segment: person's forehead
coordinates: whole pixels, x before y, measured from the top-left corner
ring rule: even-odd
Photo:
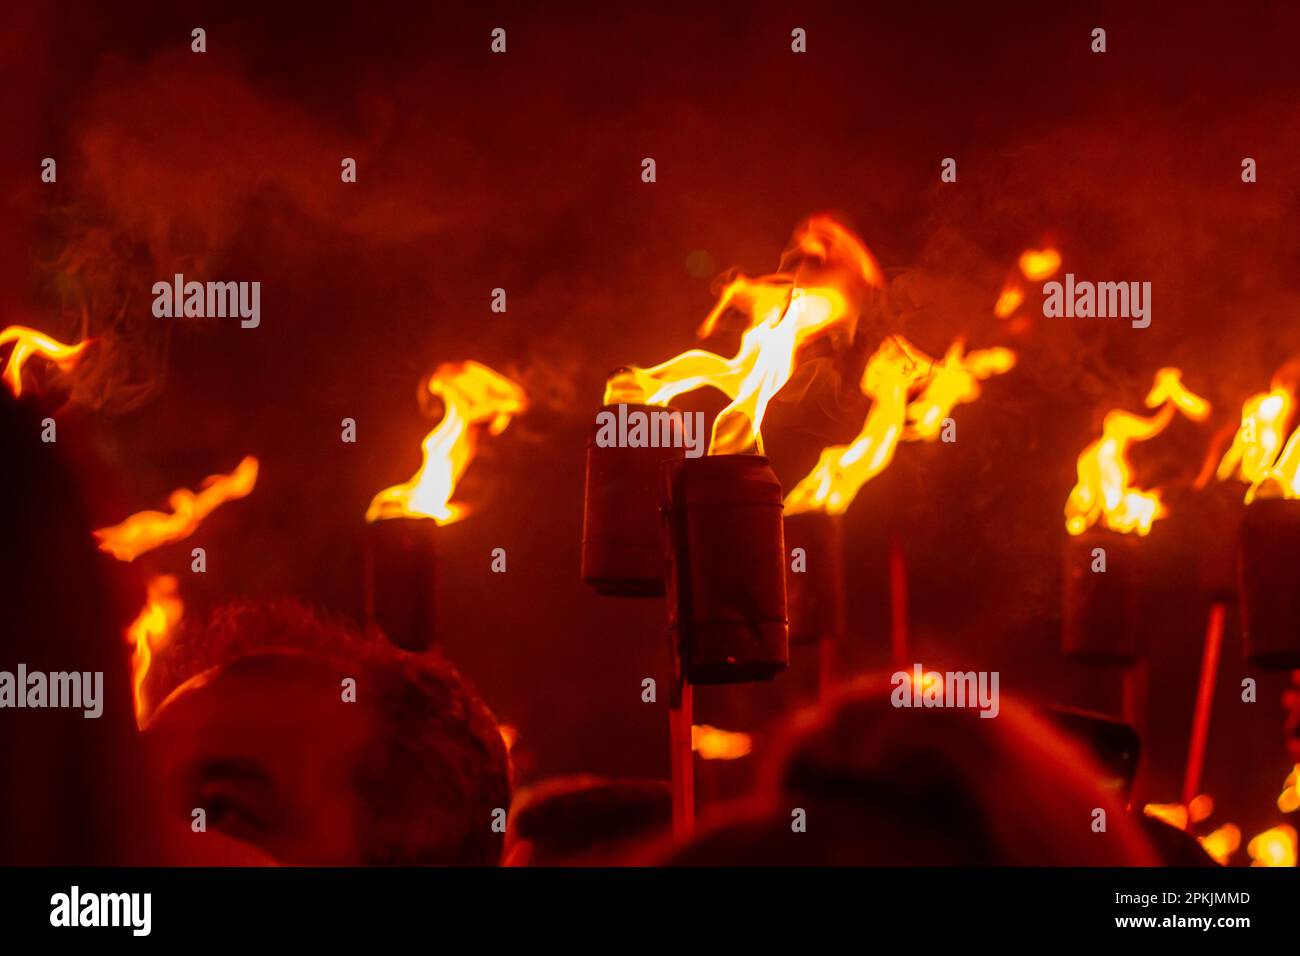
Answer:
[[[269,738],[295,734],[308,738],[322,734],[337,735],[340,747],[369,732],[374,725],[372,708],[356,701],[359,696],[345,692],[345,680],[359,678],[359,668],[352,668],[347,662],[300,655],[265,655],[236,661],[208,675],[191,687],[183,687],[156,713],[150,729],[158,736],[205,735],[221,732],[233,734],[261,731]]]

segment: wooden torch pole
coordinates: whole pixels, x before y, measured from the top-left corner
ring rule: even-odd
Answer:
[[[1221,602],[1215,602],[1210,608],[1205,638],[1197,697],[1182,790],[1182,802],[1187,806],[1197,794],[1200,787],[1217,676],[1219,656],[1224,631],[1225,605]]]

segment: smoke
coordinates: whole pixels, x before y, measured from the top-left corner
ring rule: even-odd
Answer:
[[[363,236],[369,241],[400,243],[428,236],[447,224],[448,216],[436,208],[409,151],[392,150],[391,129],[384,121],[360,134],[254,88],[245,76],[220,62],[184,53],[161,54],[139,70],[120,63],[108,66],[87,105],[77,144],[82,160],[81,192],[119,230],[143,242],[160,269],[217,262],[241,228],[265,228],[268,205],[252,206],[256,199],[271,197],[312,223]],[[340,165],[345,157],[356,159],[360,172],[358,189],[343,188]]]

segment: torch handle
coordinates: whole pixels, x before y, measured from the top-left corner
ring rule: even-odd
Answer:
[[[679,841],[688,838],[694,830],[694,774],[692,737],[693,715],[692,687],[686,680],[680,680],[674,688],[669,714],[671,758],[671,782],[674,837]]]

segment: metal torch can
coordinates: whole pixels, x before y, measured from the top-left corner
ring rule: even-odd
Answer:
[[[766,457],[751,455],[718,455],[669,462],[664,469],[664,518],[668,531],[667,622],[678,647],[684,677],[693,684],[720,684],[770,680],[789,664],[781,487]]]
[[[1300,669],[1300,500],[1257,498],[1245,507],[1240,529],[1240,590],[1242,606],[1243,654],[1251,663],[1269,669]]]
[[[665,553],[664,529],[660,511],[660,474],[664,462],[684,459],[684,442],[660,442],[660,447],[633,447],[601,446],[597,442],[598,427],[593,427],[587,450],[581,566],[581,578],[601,595],[625,597],[652,597],[664,595]],[[654,424],[662,414],[680,430],[681,416],[676,408],[626,404],[605,406],[602,410],[616,415],[643,414]]]
[[[436,523],[431,519],[399,517],[379,520],[364,526],[364,611],[367,625],[376,627],[395,645],[411,651],[424,651],[435,643]]]
[[[1069,538],[1065,546],[1062,649],[1065,654],[1090,664],[1129,666],[1137,660],[1139,649],[1137,612],[1141,575],[1139,541],[1133,536],[1096,528]],[[1097,548],[1104,550],[1104,556],[1094,553]]]

